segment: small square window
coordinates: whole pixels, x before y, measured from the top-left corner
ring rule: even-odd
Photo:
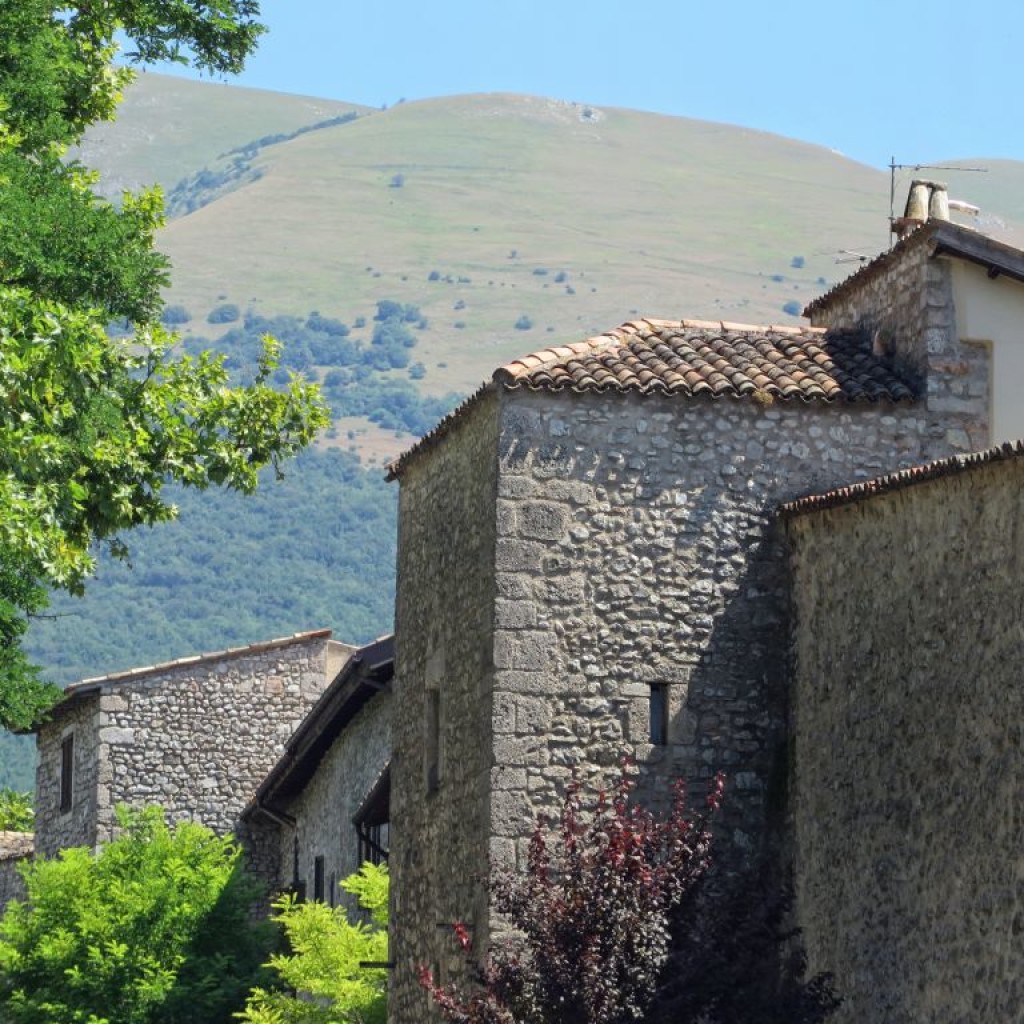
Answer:
[[[669,689],[666,683],[652,683],[650,687],[649,704],[649,742],[655,745],[665,746],[668,741],[669,698]]]

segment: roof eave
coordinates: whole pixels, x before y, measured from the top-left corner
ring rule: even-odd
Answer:
[[[378,693],[389,690],[394,664],[394,636],[387,636],[358,650],[341,670],[300,724],[286,745],[285,752],[263,780],[242,815],[243,820],[263,812],[272,818],[289,818],[288,809],[290,803],[316,770],[326,752],[363,707]]]

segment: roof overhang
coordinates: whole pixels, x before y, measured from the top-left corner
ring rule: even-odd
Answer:
[[[262,815],[275,821],[290,821],[289,807],[309,782],[326,753],[359,712],[379,693],[389,691],[394,672],[394,636],[387,636],[357,650],[328,687],[287,743],[285,752],[260,785],[241,817],[246,820]]]

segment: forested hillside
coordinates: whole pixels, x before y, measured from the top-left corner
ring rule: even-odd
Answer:
[[[100,170],[105,194],[151,182],[163,184],[173,216],[158,242],[174,262],[164,321],[180,333],[185,350],[219,349],[238,381],[251,377],[264,333],[283,342],[281,381],[295,371],[321,382],[334,423],[311,451],[252,499],[225,493],[181,494],[179,522],[131,537],[132,567],[104,561],[84,600],[60,599],[31,630],[29,649],[54,679],[64,681],[324,625],[347,641],[362,642],[391,629],[396,488],[383,482],[383,462],[407,447],[499,363],[524,352],[604,330],[638,314],[795,323],[804,303],[853,268],[837,263],[880,251],[887,238],[889,176],[819,146],[725,125],[521,96],[468,96],[403,104],[384,110],[149,75],[130,88],[118,122],[91,130],[79,155]],[[986,229],[1020,240],[1022,164],[993,161],[990,174],[950,178],[961,196],[983,203]],[[0,782],[31,786],[30,749],[25,743],[0,748]]]
[[[131,565],[104,560],[84,599],[56,597],[48,617],[33,624],[28,645],[33,656],[59,683],[319,627],[332,627],[338,639],[361,644],[392,629],[397,489],[379,469],[364,470],[353,455],[340,451],[313,452],[290,464],[282,481],[269,480],[253,498],[216,490],[179,493],[181,516],[177,522],[131,536]],[[7,761],[0,769],[0,785],[32,788],[33,745],[31,739],[8,739],[0,749]]]

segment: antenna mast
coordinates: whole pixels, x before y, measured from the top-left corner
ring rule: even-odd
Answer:
[[[892,239],[894,234],[895,212],[895,178],[897,170],[910,169],[915,171],[924,170],[933,170],[963,172],[987,173],[989,168],[979,167],[962,167],[946,165],[930,165],[897,163],[893,155],[890,162],[890,191],[889,236],[888,243],[890,249],[893,244]]]

